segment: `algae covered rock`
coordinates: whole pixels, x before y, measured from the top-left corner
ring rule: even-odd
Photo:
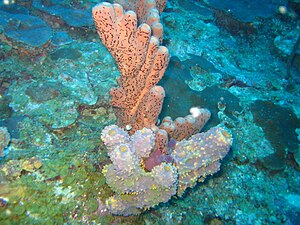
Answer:
[[[270,0],[243,0],[245,1],[235,0],[222,1],[214,0],[205,0],[208,4],[220,10],[222,10],[231,14],[237,19],[243,22],[250,22],[254,21],[257,17],[267,18],[275,14],[277,11],[280,4],[284,4],[285,1],[277,1],[277,2]]]
[[[93,24],[92,17],[90,12],[89,9],[81,8],[77,8],[79,9],[64,4],[64,1],[53,1],[55,0],[50,1],[34,0],[33,2],[33,6],[37,9],[50,14],[51,15],[60,17],[61,19],[69,25],[75,27],[90,26]]]
[[[65,93],[67,90],[62,87],[58,88],[54,83],[46,83],[39,85],[36,83],[29,83],[25,81],[24,83],[16,83],[12,84],[9,91],[14,101],[9,104],[15,111],[20,112],[25,112],[29,115],[33,116],[41,122],[51,126],[53,128],[60,128],[68,126],[74,122],[78,116],[75,101],[66,97],[62,96],[61,93]],[[43,91],[46,87],[47,91]],[[19,94],[23,92],[25,94]]]
[[[3,28],[3,33],[9,38],[15,41],[34,47],[40,47],[47,43],[51,39],[52,35],[52,29],[48,26],[46,22],[39,18],[38,17],[24,14],[11,14],[0,10],[0,18],[1,16],[0,24]]]
[[[77,107],[79,103],[91,105],[96,103],[97,97],[91,88],[87,78],[84,73],[77,76],[69,76],[63,73],[57,80],[47,81],[42,80],[29,82],[27,81],[16,82],[11,85],[9,89],[9,94],[13,100],[9,105],[17,112],[23,112],[36,118],[41,122],[50,126],[53,128],[60,128],[68,126],[75,122],[79,114],[77,110]]]
[[[11,160],[4,164],[0,166],[0,169],[8,179],[12,179],[20,177],[23,171],[29,172],[33,172],[41,168],[42,166],[42,161],[35,157],[34,157],[27,159],[15,160]]]
[[[297,41],[299,34],[300,30],[299,27],[296,27],[295,30],[289,31],[291,32],[286,32],[281,35],[278,35],[274,40],[274,45],[277,49],[279,51],[280,55],[286,57],[290,56]],[[300,51],[298,48],[296,51],[299,55]]]
[[[67,32],[63,31],[58,31],[60,32],[56,32],[53,36],[51,44],[55,46],[60,46],[67,45],[73,42],[73,40],[69,35]]]
[[[3,152],[4,150],[8,145],[10,141],[10,135],[6,127],[0,127],[0,157],[4,156],[3,155]]]
[[[263,165],[267,168],[271,170],[283,170],[286,165],[286,158],[287,152],[293,153],[295,155],[299,154],[299,141],[297,136],[296,129],[300,127],[300,120],[294,112],[292,108],[279,105],[273,103],[269,101],[256,100],[251,106],[251,110],[253,114],[254,118],[254,122],[262,128],[264,132],[266,137],[271,144],[274,150],[274,153],[267,156],[259,156],[260,161],[262,161]]]

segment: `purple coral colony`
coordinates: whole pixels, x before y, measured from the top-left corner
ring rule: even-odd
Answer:
[[[241,224],[300,224],[300,146],[300,100],[299,91],[300,55],[299,0],[196,1],[192,0],[118,0],[106,2],[55,0],[4,0],[0,4],[0,103],[0,224]]]

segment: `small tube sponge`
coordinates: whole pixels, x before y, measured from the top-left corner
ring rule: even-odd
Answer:
[[[109,155],[111,160],[115,166],[115,170],[116,169],[123,172],[130,173],[134,171],[136,167],[140,166],[139,165],[139,161],[138,159],[134,154],[133,156],[132,150],[129,145],[124,143],[117,146],[115,148]]]
[[[168,165],[170,164],[165,163],[161,163],[160,165],[154,167],[152,171],[154,179],[157,184],[157,185],[161,185],[167,188],[169,188],[174,185],[177,181],[178,175],[175,167]]]
[[[203,181],[205,177],[214,173],[218,171],[220,167],[219,161],[226,156],[229,150],[233,140],[229,130],[226,128],[219,126],[218,127],[214,127],[204,133],[200,133],[193,135],[190,139],[177,142],[174,150],[172,153],[172,157],[177,168],[179,174],[177,195],[181,196],[188,187],[192,187],[196,184],[197,180]]]
[[[139,130],[134,133],[135,134],[131,136],[131,147],[133,151],[134,151],[136,156],[140,159],[143,157],[149,157],[150,153],[155,144],[155,136],[152,130],[147,128],[143,128],[142,130]]]
[[[111,126],[107,126],[102,130],[101,137],[102,140],[108,149],[109,150],[111,150],[116,146],[120,144],[129,142],[130,137],[129,136],[129,135],[124,129],[120,128],[116,125],[109,125]]]

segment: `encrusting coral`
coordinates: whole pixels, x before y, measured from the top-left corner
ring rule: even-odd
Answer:
[[[164,30],[159,20],[159,16],[165,5],[165,0],[142,0],[138,1],[120,0],[116,2],[124,4],[124,8],[137,11],[124,11],[121,5],[104,2],[97,5],[93,8],[93,16],[98,33],[103,43],[110,52],[115,60],[121,75],[118,81],[119,87],[111,90],[111,102],[118,120],[117,125],[105,126],[101,137],[108,150],[108,154],[112,162],[103,168],[103,173],[106,178],[106,182],[115,194],[106,200],[105,206],[111,213],[125,216],[140,213],[144,210],[167,201],[174,195],[182,196],[187,188],[194,187],[197,181],[203,181],[206,176],[216,173],[220,168],[220,162],[227,154],[232,144],[232,136],[227,128],[219,126],[210,129],[204,133],[199,133],[211,116],[207,109],[197,109],[197,115],[190,115],[173,120],[169,117],[164,118],[159,126],[156,126],[165,94],[164,89],[156,85],[162,77],[167,67],[169,60],[168,48],[159,45],[162,35],[157,35],[156,28],[161,27],[160,31]]]

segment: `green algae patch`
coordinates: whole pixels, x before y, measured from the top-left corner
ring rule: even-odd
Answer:
[[[81,57],[81,53],[76,49],[68,48],[62,48],[55,51],[56,52],[51,53],[51,59],[54,60],[63,59],[67,59],[76,60]]]
[[[9,160],[6,164],[0,165],[0,169],[2,173],[6,176],[7,179],[13,179],[21,176],[22,172],[34,172],[42,167],[42,161],[35,157],[33,157],[28,159],[14,160]]]
[[[61,93],[60,89],[63,88],[61,87],[63,86],[58,83],[50,82],[46,82],[41,84],[35,83],[33,83],[29,85],[25,92],[31,99],[32,100],[38,103],[40,103],[53,99],[57,97],[60,97]]]
[[[86,207],[87,205],[88,212],[90,213],[95,212],[98,208],[98,201],[96,199],[92,199],[88,201]]]
[[[44,160],[42,166],[37,170],[31,173],[22,173],[18,176],[14,177],[10,177],[10,180],[6,179],[7,175],[2,172],[2,176],[1,180],[7,181],[0,183],[0,199],[7,202],[0,209],[0,217],[4,224],[13,224],[21,221],[25,224],[46,224],[51,222],[51,224],[74,223],[80,224],[83,217],[92,218],[96,222],[99,217],[96,213],[98,206],[98,198],[106,198],[112,193],[106,188],[105,179],[100,171],[90,159],[96,158],[91,155],[84,156],[80,155],[73,155],[73,158],[69,157],[58,157],[57,160]]]
[[[24,205],[18,205],[14,207],[13,210],[13,214],[17,215],[18,216],[22,216],[20,215],[24,214],[26,209]]]

